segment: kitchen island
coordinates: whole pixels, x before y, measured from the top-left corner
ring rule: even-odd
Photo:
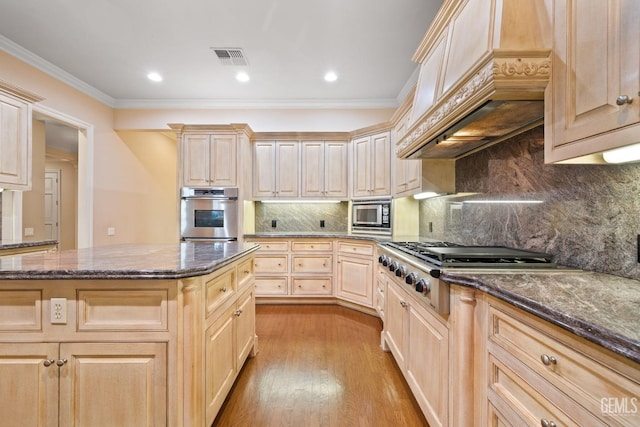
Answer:
[[[257,245],[238,243],[183,243],[172,245],[122,245],[13,256],[0,259],[0,370],[2,374],[0,412],[9,419],[20,419],[23,425],[44,426],[65,425],[207,426],[211,424],[247,357],[256,352],[253,256]]]

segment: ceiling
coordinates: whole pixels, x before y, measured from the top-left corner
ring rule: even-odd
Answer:
[[[417,65],[410,60],[443,0],[193,0],[171,1],[143,0],[0,0],[0,49],[16,56],[115,108],[222,107],[271,107],[394,108],[415,82]],[[248,62],[247,66],[223,65],[211,48],[241,48]],[[245,83],[236,82],[235,75],[240,70],[246,71],[252,80]],[[323,75],[330,70],[337,72],[338,80],[331,84],[323,80]],[[149,81],[146,76],[151,70],[160,73],[164,81],[157,83]]]

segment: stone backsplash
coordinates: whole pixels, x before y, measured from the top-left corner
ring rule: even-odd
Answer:
[[[286,203],[269,203],[255,202],[255,229],[256,233],[273,232],[331,232],[346,233],[348,229],[348,202],[332,203],[302,203],[298,202]],[[276,221],[276,227],[272,227],[272,221]],[[324,227],[320,226],[320,221],[324,221]]]
[[[637,236],[640,232],[640,164],[608,165],[544,164],[543,148],[544,136],[541,126],[460,160],[456,161],[456,192],[476,194],[442,197],[420,201],[420,236],[475,245],[499,245],[551,253],[559,264],[636,279],[640,279],[637,256]]]

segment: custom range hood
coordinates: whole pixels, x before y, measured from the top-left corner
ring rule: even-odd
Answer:
[[[544,114],[544,93],[551,71],[551,16],[552,0],[451,0],[445,2],[413,58],[421,64],[411,113],[406,126],[406,132],[397,143],[396,152],[399,158],[456,159],[518,134],[542,123]]]

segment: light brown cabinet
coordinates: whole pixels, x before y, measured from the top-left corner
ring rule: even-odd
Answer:
[[[237,187],[237,135],[233,133],[220,133],[207,134],[184,134],[183,139],[183,185],[190,187]]]
[[[640,25],[640,8],[635,0],[568,0],[554,2],[554,56],[551,82],[545,95],[545,162],[555,162],[580,157],[631,144],[640,142]],[[585,162],[593,161],[586,157]]]
[[[344,141],[301,141],[301,197],[318,199],[327,198],[339,200],[346,200],[348,196],[349,169],[348,160],[348,143]]]
[[[373,259],[375,252],[375,244],[362,241],[338,241],[337,243],[337,263],[336,282],[337,286],[336,293],[337,297],[349,301],[368,307],[373,308],[373,291],[376,285],[374,280],[373,267]]]
[[[391,197],[391,151],[390,130],[377,133],[358,137],[352,140],[353,163],[352,194],[352,198],[387,197]]]
[[[297,198],[299,194],[299,169],[300,165],[299,152],[299,143],[295,141],[269,141],[255,140],[253,146],[253,196],[257,199],[282,198]]]
[[[0,187],[17,190],[30,190],[32,178],[32,102],[42,101],[42,98],[0,81]]]
[[[640,407],[637,400],[640,395],[640,369],[623,361],[620,357],[609,352],[489,296],[480,307],[487,317],[488,332],[486,368],[488,389],[486,398],[493,408],[488,415],[490,424],[499,421],[507,424],[522,425],[534,423],[538,425],[600,425],[635,426],[640,422]]]

